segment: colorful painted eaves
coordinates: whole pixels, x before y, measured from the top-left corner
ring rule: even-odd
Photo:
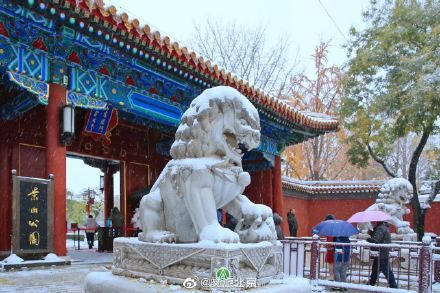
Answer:
[[[141,26],[138,19],[130,19],[127,13],[119,13],[115,7],[105,5],[103,1],[99,0],[92,1],[88,0],[61,0],[48,3],[37,1],[32,5],[46,5],[50,7],[57,7],[79,16],[81,20],[87,22],[88,29],[102,34],[107,31],[113,34],[117,31],[119,37],[106,40],[126,47],[131,54],[142,55],[152,51],[164,60],[170,61],[192,71],[198,77],[199,81],[207,84],[232,86],[256,103],[278,114],[284,119],[289,121],[317,131],[336,131],[339,123],[336,118],[323,115],[319,116],[297,110],[278,99],[270,96],[229,72],[223,69],[186,48],[181,46],[176,42],[172,42],[168,36],[163,36],[157,31],[152,31],[148,25]],[[35,0],[27,0],[33,2]]]

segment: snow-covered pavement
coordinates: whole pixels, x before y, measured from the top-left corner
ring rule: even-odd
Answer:
[[[85,279],[88,273],[93,272],[110,272],[112,257],[112,253],[99,253],[94,249],[85,248],[80,250],[76,250],[68,246],[68,256],[72,260],[72,265],[37,269],[24,270],[0,273],[0,292],[30,292],[34,293],[59,292],[73,293],[84,292]],[[367,292],[361,290],[367,288],[360,286],[355,290],[355,286],[349,287],[348,292]],[[190,292],[178,286],[170,287],[170,291],[181,292],[179,291]],[[439,284],[434,284],[433,291],[440,293],[440,288]],[[141,280],[131,279],[133,284],[139,283]],[[167,288],[161,288],[163,293]],[[329,287],[326,292],[330,292]]]
[[[94,264],[78,262],[68,266],[47,268],[45,269],[36,269],[25,271],[8,272],[0,273],[0,292],[22,292],[43,293],[50,292],[77,293],[84,292],[85,279],[88,273],[93,272],[109,272],[110,268],[110,264]],[[180,292],[190,292],[190,290],[186,290],[178,286],[171,286],[169,291]],[[433,292],[440,292],[438,285],[433,285]],[[347,292],[365,292],[367,291],[357,290],[352,288]],[[132,279],[132,282],[137,283],[141,281]],[[162,293],[164,288],[160,288]],[[263,290],[260,292],[269,292]]]
[[[80,250],[73,249],[73,245],[67,245],[68,249],[67,256],[71,261],[72,265],[68,266],[61,266],[46,268],[21,269],[17,271],[0,272],[0,292],[30,292],[34,293],[59,292],[73,293],[80,292],[84,292],[84,281],[87,274],[91,272],[106,272],[110,270],[112,261],[112,253],[102,253],[96,252],[96,249],[89,249],[85,246]]]
[[[104,272],[108,271],[109,267],[106,267],[101,264],[90,264],[82,265],[79,264],[75,265],[42,269],[25,270],[13,272],[8,272],[0,273],[0,292],[26,292],[39,293],[56,292],[75,293],[84,292],[84,282],[86,275],[90,272]]]

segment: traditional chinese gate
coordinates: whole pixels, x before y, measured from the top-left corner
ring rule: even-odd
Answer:
[[[330,117],[316,116],[295,110],[281,101],[266,94],[185,48],[145,26],[141,27],[138,20],[129,18],[125,13],[118,13],[114,6],[106,6],[100,1],[76,0],[44,1],[40,0],[0,0],[0,202],[0,256],[10,252],[11,216],[11,169],[16,169],[19,176],[44,178],[54,173],[54,218],[52,230],[54,234],[54,251],[59,255],[65,255],[66,155],[70,153],[121,161],[121,209],[127,224],[135,207],[128,200],[129,195],[155,180],[169,158],[169,146],[182,114],[193,99],[205,89],[220,85],[230,86],[237,89],[255,105],[259,112],[262,130],[261,143],[257,150],[244,159],[244,168],[251,172],[253,184],[246,192],[254,201],[268,204],[283,215],[280,154],[285,147],[337,129],[338,121]],[[75,118],[72,126],[77,130],[67,139],[61,135],[65,130],[62,125],[66,117]],[[70,116],[61,115],[62,110],[69,106],[76,109]],[[107,174],[110,179],[111,170]]]

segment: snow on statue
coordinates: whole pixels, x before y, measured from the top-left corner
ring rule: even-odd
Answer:
[[[192,101],[191,105],[182,117],[170,152],[173,159],[165,167],[149,193],[142,198],[139,210],[139,219],[143,232],[139,234],[139,240],[147,242],[195,242],[205,240],[230,243],[235,242],[253,243],[265,240],[276,240],[276,234],[271,209],[267,206],[253,203],[242,193],[246,186],[250,184],[250,175],[242,169],[242,149],[250,150],[258,146],[260,141],[260,123],[257,110],[241,93],[230,87],[220,86],[206,90]],[[217,221],[216,209],[222,208],[239,220],[235,232],[221,226]]]
[[[408,180],[401,178],[394,178],[387,181],[381,188],[375,203],[366,210],[383,211],[390,215],[392,219],[387,221],[395,226],[397,234],[411,234],[415,232],[410,227],[409,222],[403,220],[403,216],[410,213],[410,209],[405,206],[410,202],[413,195],[413,189],[411,184]],[[360,225],[360,229],[362,233],[366,233],[371,225],[367,224],[368,225]]]

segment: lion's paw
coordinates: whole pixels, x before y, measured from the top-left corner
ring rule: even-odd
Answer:
[[[263,241],[270,241],[278,239],[276,235],[275,225],[272,217],[268,217],[263,220],[261,217],[258,217],[250,222],[249,219],[242,219],[237,225],[236,230],[239,235],[241,242],[246,243],[257,243]]]
[[[158,243],[162,243],[166,242],[168,243],[172,243],[176,242],[176,236],[175,234],[168,231],[163,230],[161,231],[153,231],[145,234],[144,232],[139,233],[138,237],[140,241]]]
[[[199,238],[200,241],[206,240],[211,241],[218,243],[220,242],[227,243],[238,243],[239,241],[239,235],[229,229],[225,228],[221,226],[216,222],[213,223],[205,226],[201,232]]]

